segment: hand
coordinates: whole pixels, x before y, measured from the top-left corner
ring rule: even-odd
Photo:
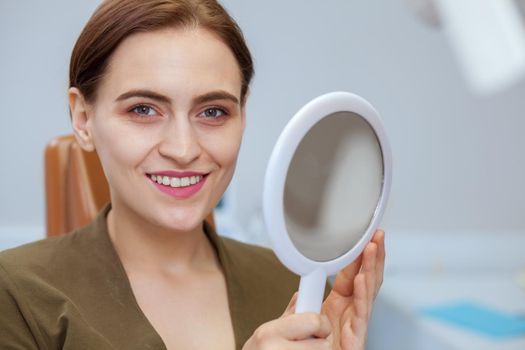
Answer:
[[[327,316],[332,326],[333,331],[328,339],[331,344],[331,349],[352,350],[364,350],[370,316],[373,302],[383,281],[385,255],[384,236],[384,231],[377,230],[370,243],[368,243],[360,257],[337,274],[332,290],[323,304],[321,313]]]
[[[326,350],[331,349],[331,344],[327,338],[331,333],[331,324],[326,315],[311,313],[294,314],[297,293],[295,293],[285,311],[281,317],[263,324],[255,330],[254,334],[250,337],[243,347],[243,350],[269,350],[274,349],[278,350],[285,349]]]

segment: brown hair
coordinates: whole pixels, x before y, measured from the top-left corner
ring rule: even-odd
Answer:
[[[69,75],[69,87],[77,87],[89,103],[96,99],[96,89],[107,68],[110,57],[120,43],[127,37],[134,33],[154,31],[170,27],[202,27],[219,36],[224,43],[228,46],[234,55],[240,67],[242,79],[241,94],[241,101],[244,103],[249,84],[254,73],[252,58],[241,31],[237,24],[217,1],[213,0],[105,0],[95,11],[87,23],[76,42],[71,57]]]

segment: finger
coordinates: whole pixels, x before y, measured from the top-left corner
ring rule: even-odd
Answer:
[[[365,281],[367,289],[367,296],[369,303],[374,299],[376,290],[376,268],[377,250],[377,246],[375,242],[370,242],[365,248],[363,255],[363,260],[362,271],[365,276]]]
[[[362,253],[355,261],[348,265],[340,271],[337,274],[333,285],[332,290],[342,296],[347,297],[352,296],[354,287],[354,280],[356,276],[359,272],[361,265]]]
[[[363,263],[362,274],[364,274],[366,289],[367,308],[368,312],[368,317],[369,319],[372,308],[372,304],[375,298],[376,290],[376,268],[377,246],[374,242],[370,242],[365,249],[363,253]]]
[[[299,293],[295,292],[292,297],[288,305],[285,310],[281,316],[281,318],[294,313],[297,300],[298,294]]]
[[[377,245],[378,249],[377,253],[376,274],[376,296],[383,282],[384,275],[385,259],[386,252],[385,249],[385,232],[382,230],[377,230],[375,236],[374,234],[373,240]]]
[[[359,344],[364,344],[364,340],[366,337],[368,322],[368,306],[366,286],[365,277],[363,273],[359,273],[354,280],[354,292],[352,306],[345,314],[344,321],[343,319],[340,336],[342,344],[353,344],[352,349],[354,345],[359,349],[365,348],[362,345],[360,348]]]
[[[367,330],[368,324],[364,321],[359,319],[352,322],[350,320],[346,320],[342,327],[341,336],[341,344],[350,344],[352,345],[351,349],[365,349],[365,345],[367,336]]]
[[[365,277],[364,273],[359,273],[356,277],[354,281],[354,304],[356,315],[357,320],[353,320],[357,323],[355,324],[359,326],[359,322],[367,322],[368,318],[368,302]]]
[[[290,340],[305,340],[313,337],[318,338],[327,338],[331,333],[331,325],[327,316],[315,313],[302,313],[298,314],[292,314],[272,322],[273,332],[283,338]]]

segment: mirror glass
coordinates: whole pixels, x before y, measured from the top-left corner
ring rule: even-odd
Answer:
[[[304,256],[317,261],[326,261],[334,259],[348,252],[364,235],[374,216],[380,198],[384,175],[382,150],[376,134],[365,118],[351,112],[344,111],[331,114],[319,120],[308,132],[301,141],[292,157],[285,181],[284,196],[284,214],[287,231],[294,245]]]

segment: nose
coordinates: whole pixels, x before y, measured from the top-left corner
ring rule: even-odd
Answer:
[[[162,156],[174,160],[180,167],[185,166],[190,164],[200,156],[202,152],[202,149],[194,129],[188,118],[184,117],[171,119],[166,127],[163,131],[162,139],[159,145],[159,152]]]

